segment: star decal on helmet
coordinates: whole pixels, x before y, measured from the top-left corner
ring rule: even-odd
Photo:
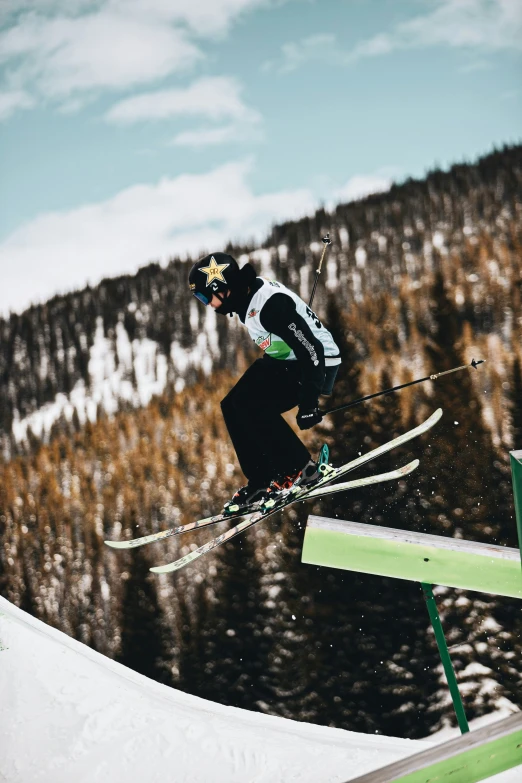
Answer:
[[[224,283],[227,283],[222,273],[230,264],[218,264],[213,256],[212,256],[208,267],[201,267],[199,271],[207,275],[207,279],[206,286],[208,287],[214,280],[218,280]]]

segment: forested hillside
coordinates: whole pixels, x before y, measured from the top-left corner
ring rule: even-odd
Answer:
[[[359,344],[358,357],[366,362],[368,373],[380,369],[391,350],[396,373],[421,370],[426,362],[425,343],[432,327],[430,292],[436,272],[440,273],[464,327],[462,348],[484,353],[490,364],[484,371],[491,403],[485,410],[495,438],[511,436],[501,409],[504,402],[503,382],[510,385],[520,376],[521,316],[521,236],[522,146],[504,148],[471,165],[461,165],[392,187],[391,191],[338,207],[331,214],[319,209],[313,217],[275,227],[262,248],[227,247],[242,262],[249,256],[262,274],[273,275],[308,298],[322,245],[319,239],[328,230],[333,239],[315,306],[323,313],[328,292],[333,293],[344,312],[350,314]],[[29,425],[43,433],[62,412],[71,418],[75,406],[82,420],[95,417],[98,404],[113,412],[120,403],[147,404],[152,393],[193,382],[199,369],[209,373],[216,367],[234,371],[238,346],[246,345],[243,331],[231,319],[215,319],[188,296],[187,271],[191,263],[174,259],[165,269],[152,263],[137,274],[103,281],[99,286],[54,299],[0,322],[0,429],[4,434],[4,450],[10,454],[12,430],[23,441]],[[46,416],[26,418],[46,404],[54,403]]]
[[[153,578],[147,567],[172,559],[211,537],[203,531],[129,553],[109,551],[102,543],[106,537],[132,537],[211,513],[242,481],[220,414],[219,401],[255,353],[236,320],[209,313],[187,294],[187,263],[175,259],[165,268],[150,264],[134,276],[105,281],[97,287],[61,297],[0,322],[0,401],[3,459],[0,469],[0,592],[10,600],[97,649],[171,685],[223,703],[356,730],[420,737],[451,719],[452,711],[420,589],[414,584],[301,565],[300,554],[304,523],[312,509],[325,515],[512,546],[517,546],[507,449],[522,446],[522,146],[501,149],[477,162],[395,186],[389,192],[274,228],[262,248],[227,247],[241,262],[249,258],[264,275],[273,275],[308,299],[325,231],[333,238],[314,305],[339,340],[343,363],[330,405],[483,357],[487,363],[326,418],[305,437],[314,451],[327,440],[335,463],[381,444],[442,406],[444,419],[428,437],[367,467],[366,472],[379,471],[418,455],[422,467],[406,480],[310,504],[287,512],[171,577]],[[522,707],[522,621],[518,602],[441,588],[439,603],[470,718],[509,703]]]

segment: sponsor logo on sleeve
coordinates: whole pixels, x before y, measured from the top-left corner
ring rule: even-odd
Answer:
[[[261,337],[257,338],[256,343],[263,351],[266,351],[269,346],[270,348],[272,335],[268,334],[265,338]]]
[[[298,340],[299,340],[308,351],[310,355],[313,362],[314,366],[318,366],[319,362],[317,354],[313,346],[306,338],[302,331],[297,328],[295,323],[291,323],[288,328],[293,331]]]

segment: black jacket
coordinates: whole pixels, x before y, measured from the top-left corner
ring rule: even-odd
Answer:
[[[297,313],[294,300],[283,292],[272,295],[264,304],[259,315],[262,326],[267,332],[278,335],[294,352],[301,367],[301,380],[302,388],[298,405],[304,409],[311,409],[318,405],[318,397],[323,387],[325,376],[325,361],[323,344],[316,338],[304,319]],[[263,280],[257,277],[254,269],[248,264],[242,268],[241,273],[245,285],[240,295],[235,298],[234,310],[245,324],[246,314],[252,297],[263,284]],[[297,330],[301,332],[305,339],[301,342],[296,335]],[[285,361],[279,359],[275,359],[265,355],[264,359],[268,361]],[[313,353],[306,346],[307,342],[313,349]],[[293,330],[288,327],[293,324]],[[315,363],[318,357],[319,363]]]

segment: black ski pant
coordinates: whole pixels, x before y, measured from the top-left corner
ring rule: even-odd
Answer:
[[[221,406],[226,425],[237,455],[241,468],[249,483],[255,486],[267,486],[275,477],[294,474],[302,469],[310,458],[310,453],[280,414],[297,406],[299,399],[301,369],[297,361],[278,360],[265,357],[254,362],[222,401]]]

